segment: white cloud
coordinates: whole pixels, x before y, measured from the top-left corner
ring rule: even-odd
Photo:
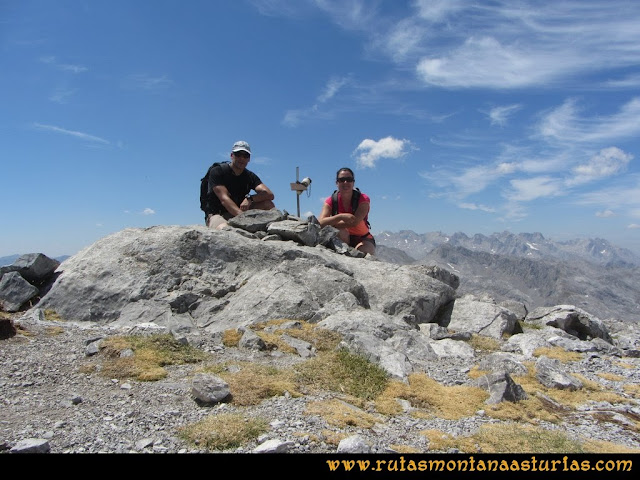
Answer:
[[[605,87],[617,88],[621,88],[625,89],[630,88],[636,88],[640,87],[640,73],[627,75],[621,78],[608,80],[604,84]]]
[[[367,167],[373,168],[378,160],[385,158],[390,158],[395,159],[400,158],[408,153],[406,149],[411,147],[411,143],[405,139],[398,139],[388,136],[377,141],[370,139],[366,139],[361,142],[353,153],[356,157],[358,166],[366,168]]]
[[[572,144],[580,143],[609,141],[617,139],[635,137],[640,135],[640,97],[636,97],[623,105],[617,113],[608,116],[592,117],[579,117],[580,110],[575,99],[568,99],[564,104],[545,115],[538,126],[538,133],[550,141],[557,141]]]
[[[110,144],[110,142],[106,140],[99,137],[87,134],[82,132],[69,130],[55,126],[36,123],[34,123],[34,127],[38,129],[43,130],[59,133],[76,137],[88,141],[106,144]]]
[[[607,3],[572,1],[538,3],[532,1],[516,2],[472,2],[457,0],[416,0],[413,5],[415,14],[399,19],[390,27],[383,22],[373,23],[371,35],[382,52],[395,61],[415,66],[418,77],[426,84],[447,87],[516,88],[528,86],[545,86],[562,82],[588,82],[589,73],[610,69],[632,67],[640,63],[640,31],[637,27],[638,5],[622,0],[612,0]],[[610,83],[611,87],[637,85],[637,78],[631,76]],[[402,35],[402,25],[410,33]]]
[[[337,95],[342,88],[350,83],[350,77],[333,77],[329,79],[322,93],[316,99],[316,103],[309,107],[304,109],[293,109],[286,111],[282,123],[286,126],[295,127],[307,119],[312,118],[327,118],[331,116],[329,113],[321,111],[321,105],[328,102]]]
[[[445,20],[462,9],[464,5],[461,0],[417,0],[414,6],[417,8],[419,17],[426,20],[431,23],[441,22]]]
[[[421,79],[428,85],[448,87],[474,87],[507,88],[525,87],[534,84],[546,83],[551,72],[539,67],[539,59],[534,58],[533,52],[526,52],[515,46],[502,45],[498,40],[492,37],[470,37],[462,46],[439,57],[424,58],[417,63],[416,72]]]
[[[515,163],[504,162],[497,165],[496,170],[497,173],[503,175],[509,174],[515,172],[518,167]]]
[[[141,213],[141,214],[146,216],[147,215],[154,215],[156,213],[153,209],[146,207]]]
[[[633,224],[629,224],[627,228],[632,229],[639,229],[640,227],[640,225],[639,224],[635,224],[631,223]]]
[[[523,179],[511,179],[510,184],[513,189],[505,193],[505,197],[512,201],[523,202],[545,197],[553,197],[561,195],[565,193],[565,189],[562,182],[558,179],[547,176],[540,176],[538,177]]]
[[[379,45],[395,62],[401,62],[414,55],[421,50],[423,38],[427,33],[423,26],[417,23],[413,18],[409,18],[400,21],[392,27],[391,30],[382,37],[377,39],[375,43]]]
[[[302,110],[288,110],[285,114],[282,123],[287,126],[294,127],[298,126],[301,122],[306,116],[305,112]]]
[[[332,17],[334,22],[344,28],[350,30],[358,30],[367,28],[375,17],[377,13],[374,5],[364,0],[313,0],[316,6]]]
[[[328,82],[323,93],[318,97],[318,102],[322,103],[326,102],[335,96],[340,89],[345,85],[349,83],[349,78],[345,77],[332,77]]]
[[[88,68],[81,65],[63,64],[57,62],[56,57],[52,56],[48,56],[42,57],[40,59],[41,62],[46,64],[51,65],[59,70],[71,72],[75,74],[86,72]]]
[[[461,208],[472,210],[478,210],[490,213],[494,213],[496,211],[494,208],[479,204],[471,203],[461,203],[457,205]]]
[[[614,211],[606,209],[608,210],[601,211],[597,211],[595,214],[596,217],[603,218],[608,218],[617,216],[616,215]]]
[[[625,153],[620,149],[616,147],[609,147],[602,150],[591,158],[588,163],[575,166],[572,170],[575,176],[566,182],[568,186],[578,185],[614,175],[624,171],[628,163],[633,159],[633,155]]]
[[[505,106],[495,107],[489,111],[488,116],[492,125],[497,125],[502,126],[506,125],[509,118],[512,115],[522,107],[518,104],[514,104]]]
[[[625,177],[624,181],[619,182],[617,185],[588,192],[577,196],[573,199],[575,204],[580,205],[594,206],[598,208],[602,208],[618,212],[623,212],[622,214],[633,216],[640,216],[640,175],[636,174]]]
[[[515,172],[518,166],[513,163],[500,163],[496,165],[479,165],[460,170],[454,170],[450,171],[443,169],[433,172],[422,172],[419,175],[428,180],[432,186],[436,186],[454,189],[445,196],[458,200],[482,191],[505,176]]]

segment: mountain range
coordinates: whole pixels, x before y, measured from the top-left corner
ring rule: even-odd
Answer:
[[[459,294],[489,295],[499,301],[515,300],[523,303],[529,311],[538,307],[565,304],[574,305],[602,319],[613,318],[625,322],[637,322],[640,318],[640,257],[629,250],[618,247],[603,239],[579,239],[563,242],[549,240],[539,233],[495,233],[489,236],[478,234],[471,236],[461,233],[448,235],[438,232],[419,234],[409,230],[394,232],[385,231],[376,235],[378,257],[382,260],[400,264],[414,263],[440,266],[460,276]]]

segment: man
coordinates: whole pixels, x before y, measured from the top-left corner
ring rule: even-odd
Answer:
[[[210,170],[208,181],[208,210],[206,214],[206,224],[211,228],[221,229],[228,225],[226,221],[250,209],[257,209],[268,210],[276,207],[273,202],[274,195],[268,187],[264,185],[258,176],[246,168],[250,160],[251,152],[249,144],[244,141],[238,141],[233,145],[230,157],[232,162],[215,165]],[[256,191],[254,195],[250,194],[251,190]]]

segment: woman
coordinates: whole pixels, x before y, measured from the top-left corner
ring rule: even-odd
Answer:
[[[353,171],[347,167],[339,169],[336,176],[337,191],[325,200],[321,213],[318,219],[321,226],[331,225],[339,230],[339,238],[346,243],[364,253],[374,255],[376,247],[375,240],[369,230],[369,225],[367,219],[370,208],[370,198],[365,194],[354,188],[355,178]],[[334,208],[334,201],[336,202],[338,208]]]

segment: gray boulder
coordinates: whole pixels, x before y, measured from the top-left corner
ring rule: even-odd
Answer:
[[[582,340],[588,340],[594,338],[601,338],[609,343],[613,343],[608,331],[603,322],[598,318],[591,315],[583,310],[572,305],[559,305],[552,307],[540,307],[535,309],[526,316],[526,322],[534,325],[543,326],[545,325],[559,328]]]
[[[400,377],[422,367],[435,355],[428,337],[418,330],[419,325],[436,322],[441,311],[454,300],[456,278],[440,269],[409,265],[402,266],[343,255],[317,245],[311,247],[290,241],[262,241],[237,235],[235,228],[219,231],[200,226],[160,226],[144,229],[126,229],[104,238],[65,261],[63,270],[49,292],[38,304],[38,308],[55,310],[65,321],[89,321],[130,328],[146,325],[176,333],[199,330],[210,335],[242,327],[249,336],[250,326],[256,323],[282,319],[316,321],[346,335],[345,345],[374,359],[389,372]],[[302,355],[314,354],[308,346],[291,341]],[[248,336],[242,342],[243,347],[260,348]],[[316,223],[298,222],[316,227]]]
[[[26,280],[16,271],[12,271],[3,275],[0,281],[0,302],[6,312],[15,312],[19,311],[23,304],[38,295],[39,289],[32,285]]]
[[[536,371],[536,377],[540,383],[549,388],[568,390],[576,390],[580,389],[584,386],[581,381],[566,372],[561,362],[555,359],[552,359],[542,355],[537,361],[535,365]]]
[[[9,267],[17,270],[24,279],[31,283],[36,283],[47,279],[53,274],[60,264],[57,260],[52,259],[41,253],[32,253],[28,254],[22,255]]]
[[[10,453],[50,453],[50,446],[49,441],[45,439],[35,438],[29,438],[24,440],[19,441],[15,446],[10,449]]]
[[[191,393],[196,401],[204,405],[213,405],[224,401],[229,398],[231,394],[227,383],[222,379],[214,375],[203,373],[197,373],[192,380],[192,384]]]
[[[337,453],[364,454],[371,453],[371,448],[361,436],[357,435],[353,435],[348,437],[341,440],[337,448]]]
[[[484,403],[491,404],[496,404],[504,401],[517,402],[528,398],[523,388],[512,380],[511,376],[506,372],[496,372],[477,378],[476,385],[489,391],[491,397]]]
[[[517,318],[515,314],[506,308],[496,303],[493,299],[486,297],[480,298],[469,294],[455,300],[451,314],[450,322],[446,325],[449,330],[459,330],[470,331],[477,334],[491,337],[501,339],[506,335],[514,333],[517,323]]]
[[[228,225],[254,233],[261,231],[267,231],[267,228],[271,223],[285,220],[285,214],[277,209],[263,210],[252,209],[244,212],[228,220]]]
[[[320,226],[314,223],[295,221],[297,220],[281,220],[283,221],[274,222],[269,225],[267,229],[267,233],[277,235],[286,240],[292,240],[306,246],[313,246],[317,244],[320,230]]]

